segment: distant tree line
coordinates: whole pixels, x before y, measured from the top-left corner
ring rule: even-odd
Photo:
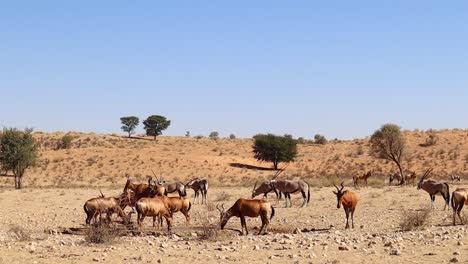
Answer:
[[[152,115],[143,121],[144,128],[147,136],[153,136],[156,141],[157,136],[161,135],[163,131],[167,129],[172,122],[165,117],[160,115]],[[134,133],[135,135],[135,130],[139,124],[139,118],[135,116],[128,116],[120,118],[122,126],[121,129],[128,134],[129,139]]]

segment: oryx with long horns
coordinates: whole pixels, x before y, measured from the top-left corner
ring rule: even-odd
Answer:
[[[444,210],[446,209],[445,208],[450,209],[449,206],[450,197],[449,186],[446,182],[437,182],[433,180],[426,180],[432,171],[432,169],[428,169],[421,178],[418,184],[417,189],[417,190],[422,189],[429,193],[431,201],[431,208],[434,208],[435,196],[436,195],[440,193],[443,197],[445,201],[445,203]]]

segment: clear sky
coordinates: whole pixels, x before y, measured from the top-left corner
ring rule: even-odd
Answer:
[[[161,114],[173,121],[165,135],[184,135],[186,130],[195,135],[219,131],[222,137],[233,133],[240,137],[249,137],[257,133],[269,132],[310,138],[318,132],[329,138],[354,138],[367,136],[385,122],[397,123],[405,129],[452,128],[468,128],[468,1],[198,1],[19,1],[3,1],[0,5],[0,126],[25,128],[30,127],[43,131],[94,131],[100,133],[120,132],[120,116],[135,115],[142,119],[152,114]]]

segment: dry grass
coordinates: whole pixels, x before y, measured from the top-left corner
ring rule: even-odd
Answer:
[[[424,208],[423,210],[417,211],[409,210],[403,211],[402,219],[400,223],[400,226],[401,230],[406,231],[418,230],[424,228],[422,227],[426,227],[430,218],[430,215],[432,211],[430,208]]]
[[[113,242],[119,237],[123,235],[123,228],[110,225],[109,225],[105,223],[98,222],[97,224],[92,225],[86,230],[85,235],[84,237],[86,242],[93,244],[109,244]]]
[[[14,239],[17,241],[30,241],[31,239],[30,231],[29,231],[22,227],[17,225],[14,225],[10,227],[8,231],[12,237]]]
[[[254,159],[251,151],[252,139],[218,139],[217,141],[206,138],[199,139],[186,137],[161,137],[155,142],[146,137],[128,138],[122,136],[87,133],[67,132],[74,137],[67,149],[56,150],[56,144],[68,133],[35,133],[34,135],[40,144],[41,161],[37,167],[27,171],[24,180],[24,186],[71,186],[86,185],[113,186],[125,183],[125,174],[129,172],[133,178],[143,180],[155,170],[157,174],[162,174],[166,180],[172,180],[177,177],[184,182],[191,178],[197,177],[209,179],[211,186],[253,186],[254,182],[272,178],[274,172],[270,170],[272,164],[265,162],[259,162]],[[382,187],[388,173],[395,170],[394,164],[368,156],[369,148],[368,139],[355,139],[357,140],[329,141],[326,145],[308,144],[299,144],[298,149],[298,157],[279,178],[287,178],[300,177],[309,181],[312,186],[332,186],[333,182],[338,183],[345,179],[345,185],[350,185],[352,176],[372,169],[374,173],[369,183],[372,187]],[[420,144],[425,142],[430,132],[412,131],[404,131],[407,141],[408,153],[412,153],[405,162],[406,169],[421,174],[428,165],[434,167],[434,174],[447,180],[449,174],[454,171],[465,172],[468,168],[468,130],[442,130],[436,131],[438,138],[437,144],[429,147],[421,147]],[[232,166],[237,163],[241,166]]]

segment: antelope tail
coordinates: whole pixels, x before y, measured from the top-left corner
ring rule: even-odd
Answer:
[[[308,190],[307,197],[308,195],[307,200],[307,205],[309,203],[310,199],[310,187],[309,183],[306,182],[308,187]]]
[[[87,215],[88,215],[89,211],[86,205],[86,202],[83,207],[84,210]]]
[[[189,200],[189,206],[187,210],[188,213],[191,209],[192,205],[192,204]]]
[[[270,221],[275,215],[275,210],[273,206],[271,206],[272,212],[271,211]]]

